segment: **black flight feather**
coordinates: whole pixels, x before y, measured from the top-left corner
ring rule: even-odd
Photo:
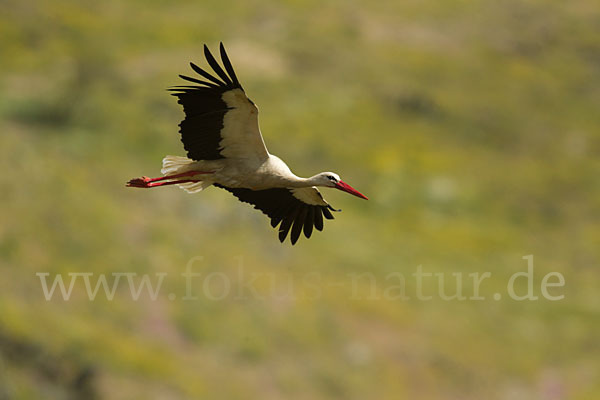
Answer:
[[[218,86],[223,86],[226,84],[225,83],[216,78],[196,65],[190,61],[190,65],[193,70],[200,75],[216,84]]]
[[[233,84],[231,80],[223,70],[216,60],[212,55],[210,51],[206,45],[204,45],[204,53],[207,61],[211,67],[227,85],[231,85]]]
[[[233,84],[237,87],[241,88],[241,86],[234,71],[233,67],[226,53],[223,43],[221,41],[220,46],[220,53],[222,62],[227,72],[233,81]]]

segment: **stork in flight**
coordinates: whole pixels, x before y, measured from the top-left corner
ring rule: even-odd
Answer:
[[[205,80],[180,75],[181,78],[197,85],[173,87],[169,89],[184,109],[185,118],[180,124],[181,139],[188,157],[167,156],[163,159],[161,172],[164,176],[156,178],[143,177],[130,180],[127,187],[150,188],[171,185],[177,185],[192,194],[212,185],[229,191],[241,201],[252,205],[269,217],[274,228],[279,225],[279,238],[282,243],[291,230],[290,240],[294,245],[302,232],[309,239],[314,227],[321,232],[323,228],[323,217],[333,219],[332,211],[337,211],[322,196],[316,186],[336,188],[361,198],[368,198],[341,180],[334,172],[323,172],[308,178],[297,177],[282,160],[267,151],[258,125],[258,107],[246,96],[221,42],[220,52],[223,70],[205,44],[204,49],[206,60],[217,76],[211,74],[190,62],[191,68]]]

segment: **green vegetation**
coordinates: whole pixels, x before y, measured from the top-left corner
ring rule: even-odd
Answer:
[[[0,196],[0,399],[595,399],[600,397],[600,269],[600,5],[592,0],[423,1],[248,1],[235,4],[212,1],[5,1],[0,4]],[[173,187],[150,191],[125,188],[124,183],[135,176],[159,174],[161,158],[167,154],[184,155],[176,129],[184,113],[164,89],[179,82],[176,74],[188,72],[188,61],[202,63],[202,43],[215,48],[222,39],[248,95],[260,106],[262,130],[271,152],[283,158],[299,176],[332,169],[371,199],[369,203],[330,189],[322,192],[333,205],[345,210],[310,240],[281,245],[265,217],[217,188],[193,196]],[[82,280],[74,286],[72,298],[45,300],[37,273],[91,272],[97,275],[124,272],[168,274],[155,302],[146,293],[134,302],[123,278],[112,302],[101,294],[89,301]],[[447,294],[455,290],[452,273],[463,273],[465,295],[472,296],[468,273],[492,273],[480,288],[485,300],[444,301],[437,294],[437,282],[429,277],[423,290],[434,299],[420,302],[412,275],[420,264],[426,272],[445,273]],[[534,254],[536,301],[509,300],[505,286],[513,273],[526,270],[528,254]],[[203,292],[202,277],[193,282],[197,300],[184,301],[186,264],[198,255],[193,271],[214,277],[208,293],[220,293],[223,276],[231,281],[231,294],[216,302]],[[566,286],[548,291],[566,296],[558,302],[540,298],[541,277],[555,270],[564,276]],[[390,299],[390,273],[403,273],[410,300]],[[241,264],[245,279],[260,273],[247,296],[235,296]],[[282,296],[291,280],[295,285],[293,298]],[[515,287],[519,294],[527,290],[523,279]]]

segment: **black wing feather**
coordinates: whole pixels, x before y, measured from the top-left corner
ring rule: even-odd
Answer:
[[[192,63],[190,65],[194,72],[206,79],[206,81],[192,77],[180,75],[182,79],[200,86],[177,86],[169,89],[174,96],[178,97],[178,103],[184,107],[185,118],[180,124],[181,140],[189,158],[195,160],[213,160],[225,158],[221,153],[222,130],[224,117],[229,109],[222,97],[225,92],[236,89],[243,90],[235,74],[230,61],[223,48],[220,55],[228,73],[224,72],[205,45],[205,56],[207,61],[219,78]]]
[[[205,44],[204,47],[204,54],[207,61],[216,74],[228,85],[233,85],[232,81],[223,70],[211,53],[207,46]]]
[[[327,207],[324,207],[322,210],[323,214],[326,219],[334,219],[333,215],[331,213]]]
[[[329,219],[333,219],[333,217],[327,208],[328,206],[313,205],[305,203],[294,196],[290,190],[285,188],[274,188],[256,191],[245,188],[232,188],[223,186],[219,184],[214,184],[214,186],[227,190],[243,202],[251,204],[257,209],[261,211],[271,219],[271,224],[274,228],[281,223],[278,230],[280,242],[283,242],[291,231],[290,240],[294,245],[302,232],[308,239],[311,235],[313,230],[313,226],[320,231],[323,229],[323,213],[327,213]]]
[[[190,61],[190,65],[193,70],[200,75],[216,84],[218,86],[223,86],[225,83],[213,76],[196,65]]]
[[[292,212],[294,207],[295,207],[295,203],[294,202],[291,202],[287,203],[282,203],[280,207],[275,207],[272,213],[276,217],[272,217],[271,222],[272,227],[276,227],[283,219],[283,218],[291,212]]]
[[[220,46],[220,51],[221,59],[226,70],[229,75],[233,81],[233,84],[241,87],[231,63],[225,50],[223,43],[221,41]]]
[[[304,225],[304,234],[306,238],[310,238],[311,234],[312,234],[313,228],[314,214],[315,212],[313,207],[308,207],[307,210],[306,217]]]
[[[303,225],[305,224],[305,219],[308,207],[298,207],[298,210],[294,220],[294,224],[291,233],[290,237],[292,244],[296,243],[303,229]]]
[[[315,208],[315,214],[314,223],[315,227],[318,231],[322,231],[323,229],[323,221],[322,210],[321,208],[317,208],[316,210]]]
[[[285,217],[279,228],[279,239],[282,243],[285,240],[291,228],[298,210],[294,208],[293,214],[290,215]],[[292,245],[295,243],[292,239]]]
[[[208,82],[204,81],[194,78],[183,75],[180,74],[179,77],[190,82],[191,82],[203,85],[210,87],[216,87],[216,86],[211,84]],[[181,88],[183,86],[178,86],[178,88]]]

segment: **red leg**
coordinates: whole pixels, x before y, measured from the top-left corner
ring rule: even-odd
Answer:
[[[202,174],[210,174],[214,172],[194,171],[188,171],[183,173],[171,175],[167,175],[162,177],[155,178],[151,178],[144,176],[140,178],[136,178],[129,181],[125,186],[132,187],[151,187],[157,185],[148,185],[149,183],[161,181],[176,178],[192,176]]]
[[[192,176],[202,174],[210,174],[213,172],[195,171],[187,171],[187,172],[171,175],[167,175],[162,177],[154,178],[142,177],[143,180],[149,182],[154,182],[159,181],[176,178]]]
[[[191,179],[175,181],[163,182],[149,182],[139,178],[137,179],[133,179],[127,183],[127,187],[150,188],[154,187],[170,185],[186,183],[193,182],[201,182],[201,180],[197,180]]]

